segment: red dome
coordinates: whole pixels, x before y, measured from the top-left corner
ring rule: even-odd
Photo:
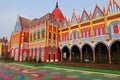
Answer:
[[[64,17],[61,11],[58,6],[58,3],[56,3],[56,7],[53,11],[52,13],[55,17],[57,19],[61,21],[63,21]]]

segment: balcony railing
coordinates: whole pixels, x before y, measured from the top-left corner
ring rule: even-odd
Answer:
[[[103,36],[96,36],[94,37],[94,41],[99,41],[106,40],[106,35],[101,35]]]
[[[91,42],[91,38],[82,38],[82,43],[86,43]]]
[[[111,35],[111,39],[116,39],[120,38],[120,34],[113,34],[115,35]]]
[[[77,44],[79,41],[79,39],[75,39],[77,40],[71,40],[72,45],[73,44]]]

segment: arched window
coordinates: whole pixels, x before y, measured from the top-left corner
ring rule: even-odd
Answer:
[[[70,39],[73,40],[77,40],[79,37],[79,33],[76,29],[75,31],[72,31],[70,35]]]
[[[75,31],[73,34],[73,39],[76,40],[77,35]]]
[[[114,34],[118,34],[119,33],[118,24],[115,23],[113,27],[114,31]]]

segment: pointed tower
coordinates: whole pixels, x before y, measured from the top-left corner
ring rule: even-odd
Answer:
[[[59,8],[58,3],[57,1],[56,3],[56,7],[55,8],[52,12],[52,13],[55,17],[58,21],[59,19],[59,22],[63,22],[64,18],[63,14]]]

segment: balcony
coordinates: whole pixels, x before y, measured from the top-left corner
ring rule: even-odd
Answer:
[[[82,43],[86,43],[91,42],[91,38],[82,38]]]
[[[106,35],[101,35],[103,36],[96,36],[94,37],[94,41],[99,41],[106,40]]]
[[[116,39],[120,38],[120,34],[115,34],[111,35],[110,39]]]
[[[67,45],[68,43],[68,41],[62,41],[63,46],[64,45]]]
[[[77,40],[71,40],[72,45],[73,44],[77,44],[79,41],[79,39],[75,39]]]

